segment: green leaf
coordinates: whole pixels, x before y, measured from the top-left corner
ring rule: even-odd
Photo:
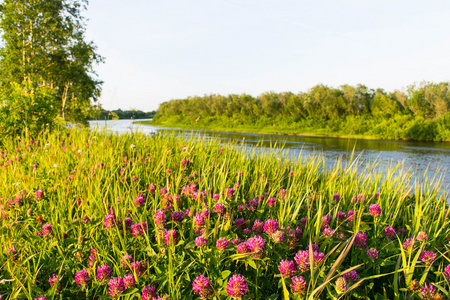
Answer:
[[[251,259],[248,259],[247,261],[250,266],[256,270],[257,268],[255,263],[253,259],[249,258]]]
[[[231,271],[227,270],[226,270],[221,273],[223,274],[221,274],[223,279],[224,279],[228,278],[231,273]]]

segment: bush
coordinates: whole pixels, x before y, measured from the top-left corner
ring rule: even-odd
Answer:
[[[21,83],[23,84],[12,83],[12,92],[7,95],[2,95],[2,100],[0,106],[0,134],[3,135],[15,136],[23,134],[27,136],[32,136],[44,130],[54,128],[58,112],[56,108],[53,104],[55,101],[55,90],[47,86],[39,86],[35,89],[32,83]]]

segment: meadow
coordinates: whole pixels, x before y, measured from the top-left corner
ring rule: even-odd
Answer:
[[[74,128],[41,135],[35,138],[3,138],[0,143],[0,238],[2,246],[0,253],[0,299],[255,299],[448,299],[450,272],[449,239],[449,212],[439,175],[432,181],[417,179],[416,185],[410,186],[411,171],[397,166],[381,171],[376,164],[362,165],[356,158],[345,164],[338,160],[332,168],[326,168],[321,156],[301,157],[294,161],[275,150],[269,152],[243,151],[238,144],[222,144],[215,140],[189,139],[166,135],[147,135],[137,132],[118,134]]]

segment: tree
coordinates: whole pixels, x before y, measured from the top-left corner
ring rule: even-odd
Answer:
[[[55,90],[55,101],[54,106],[58,108],[60,117],[69,121],[83,121],[92,110],[93,104],[100,95],[102,82],[96,78],[96,74],[93,68],[96,64],[103,62],[103,57],[96,53],[96,47],[94,43],[85,41],[85,19],[81,14],[86,8],[88,0],[3,0],[0,6],[0,28],[2,32],[3,45],[0,49],[0,90],[4,98],[10,96],[14,88],[13,83],[19,83],[26,82],[28,88],[35,89],[39,86],[47,86]]]

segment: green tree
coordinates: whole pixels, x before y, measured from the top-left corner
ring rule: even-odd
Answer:
[[[55,90],[50,87],[41,85],[35,88],[30,84],[24,83],[20,85],[16,83],[11,83],[12,91],[7,99],[3,99],[0,103],[0,134],[3,135],[17,136],[23,133],[27,136],[34,135],[43,129],[54,127],[55,119],[58,113],[54,105],[55,95]]]
[[[85,19],[81,14],[86,8],[87,0],[3,0],[0,6],[0,27],[2,34],[3,44],[0,50],[0,89],[4,97],[8,97],[14,89],[13,83],[20,83],[25,82],[34,89],[40,86],[48,86],[55,89],[55,101],[54,106],[58,108],[60,116],[64,119],[70,121],[83,121],[92,110],[93,104],[100,95],[102,82],[96,78],[96,74],[93,67],[103,61],[103,57],[96,53],[96,47],[93,42],[85,42]]]

